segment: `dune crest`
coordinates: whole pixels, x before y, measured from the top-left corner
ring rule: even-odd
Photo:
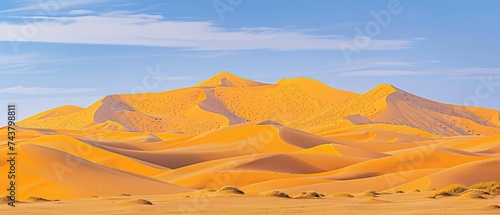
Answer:
[[[361,196],[374,199],[387,193],[416,195],[432,188],[438,189],[431,197],[456,197],[460,199],[486,199],[499,194],[500,185],[493,181],[500,181],[500,131],[499,110],[444,104],[417,96],[391,85],[383,84],[361,94],[335,89],[310,78],[297,78],[283,79],[273,84],[266,84],[242,78],[223,71],[196,86],[157,93],[108,95],[86,108],[66,106],[46,111],[18,122],[19,178],[19,198],[23,199],[33,196],[63,200],[100,196],[114,198],[147,195],[170,195],[211,190],[206,196],[231,196],[238,197],[259,196],[306,199]],[[0,159],[0,171],[8,172],[9,163]],[[0,153],[7,154],[7,144],[4,140],[0,145]],[[4,126],[0,131],[0,137],[7,139]],[[376,200],[368,200],[368,203],[389,203]],[[139,202],[127,202],[123,204],[144,204]],[[7,191],[3,189],[0,194],[6,197]],[[454,187],[446,187],[451,184],[462,184]]]

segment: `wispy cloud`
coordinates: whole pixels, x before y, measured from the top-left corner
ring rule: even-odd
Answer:
[[[18,86],[16,87],[6,88],[0,89],[0,93],[17,94],[28,94],[32,95],[47,94],[70,94],[83,93],[90,92],[98,90],[94,88],[56,88],[34,87],[30,87]]]
[[[56,1],[34,1],[35,3],[22,4],[18,4],[18,7],[13,7],[8,9],[0,10],[0,14],[3,13],[26,12],[33,12],[35,11],[40,12],[44,12],[48,14],[54,15],[61,10],[68,8],[85,5],[102,2],[108,1],[110,0],[60,0]]]
[[[26,54],[24,55],[0,55],[0,75],[22,75],[41,74],[45,74],[55,72],[59,70],[55,69],[42,69],[36,66],[35,55],[31,54]]]
[[[31,75],[44,74],[53,73],[59,71],[58,69],[39,70],[36,69],[36,67],[26,67],[28,68],[23,68],[15,70],[10,70],[12,69],[6,70],[1,70],[1,67],[0,70],[0,75]]]
[[[482,79],[480,78],[484,78],[485,80],[500,81],[500,75],[466,75],[460,76],[456,75],[458,76],[451,76],[445,77],[446,80],[459,81],[478,81]],[[487,77],[484,77],[485,76]]]
[[[404,61],[388,58],[368,58],[364,59],[360,59],[354,60],[350,63],[343,61],[335,62],[327,69],[323,68],[316,71],[316,73],[342,73],[343,76],[347,75],[347,72],[361,71],[368,70],[368,71],[381,70],[387,71],[388,70],[395,70],[399,71],[404,70],[411,70],[411,68],[421,65],[438,63],[440,61]],[[398,69],[392,69],[396,67]]]
[[[72,10],[67,13],[69,15],[85,15],[94,13],[94,11],[90,10]]]
[[[338,76],[401,76],[418,75],[422,75],[422,72],[416,71],[396,70],[364,70],[360,71],[354,71],[337,73]]]
[[[450,68],[446,69],[439,69],[417,70],[358,70],[354,71],[342,72],[337,73],[337,75],[342,76],[365,76],[369,77],[374,76],[399,76],[422,75],[444,75],[446,80],[477,80],[481,76],[500,76],[500,68]]]
[[[193,76],[155,76],[154,78],[159,81],[178,81],[187,80],[191,80],[195,77]]]
[[[23,35],[23,30],[27,25],[40,27],[38,34],[31,38],[22,37],[16,38],[20,41],[60,43],[91,44],[129,45],[148,46],[173,47],[194,50],[254,50],[259,49],[280,51],[293,50],[341,50],[341,44],[353,44],[353,38],[341,37],[337,35],[320,35],[298,30],[282,29],[262,27],[231,30],[220,27],[211,22],[193,21],[166,21],[162,15],[142,14],[136,14],[126,11],[119,11],[111,13],[103,14],[97,16],[52,17],[43,23],[0,23],[0,41],[8,41],[12,39],[7,35]],[[370,45],[364,50],[387,50],[408,48],[414,40],[386,40],[372,39]],[[42,16],[37,20],[45,20]],[[84,33],[80,29],[85,29]]]
[[[500,75],[500,68],[482,68],[476,67],[478,68],[452,68],[448,69],[436,70],[436,72],[446,73],[452,75],[493,75],[495,74]]]
[[[413,39],[419,41],[426,40],[428,39],[424,37],[423,37],[416,37]]]
[[[42,69],[37,66],[37,56],[33,54],[25,54],[23,55],[0,55],[0,75],[24,75],[39,74],[43,74],[52,73],[58,71],[58,69]]]

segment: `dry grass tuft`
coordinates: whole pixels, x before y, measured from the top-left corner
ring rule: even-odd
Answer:
[[[468,190],[469,189],[464,186],[459,184],[453,184],[435,192],[431,195],[431,198],[435,198],[439,196],[456,196],[461,194]]]
[[[366,197],[376,197],[381,194],[373,190],[367,190],[365,191],[362,193],[361,192],[361,196]]]
[[[339,192],[341,193],[335,193],[330,196],[333,197],[341,197],[350,198],[354,197],[352,194],[344,192]]]
[[[302,199],[307,199],[320,198],[324,197],[324,195],[320,193],[313,191],[305,191],[307,192],[302,192],[298,195],[293,198]]]
[[[223,193],[240,194],[245,194],[244,192],[236,187],[232,186],[224,186],[222,187],[215,192],[218,193]]]
[[[132,196],[132,195],[128,193],[122,192],[123,193],[118,193],[113,196],[117,196],[122,197],[127,196]]]
[[[473,185],[468,188],[473,189],[478,189],[483,190],[487,192],[491,195],[500,195],[500,182],[481,182],[483,183],[478,183]]]
[[[276,190],[272,191],[269,191],[260,193],[260,195],[265,196],[276,197],[285,198],[289,198],[291,197],[287,194]]]

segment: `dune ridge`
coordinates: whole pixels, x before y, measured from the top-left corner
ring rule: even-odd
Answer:
[[[206,190],[218,190],[217,195],[234,194],[303,199],[320,199],[333,193],[337,197],[355,196],[367,190],[375,190],[379,192],[402,193],[418,190],[440,189],[451,184],[471,185],[479,182],[500,181],[500,130],[499,111],[485,108],[467,107],[439,103],[409,93],[391,85],[380,85],[365,93],[359,94],[332,88],[315,80],[304,78],[283,79],[273,84],[260,83],[222,72],[192,87],[157,93],[110,95],[85,108],[66,106],[46,111],[21,121],[17,125],[20,156],[20,195],[23,199],[34,196],[44,199],[75,199],[93,196],[111,196],[117,193],[127,193],[134,196],[188,193]],[[0,128],[0,153],[7,153],[6,128]],[[478,199],[489,195],[470,191],[462,199]],[[149,205],[145,200],[122,201],[123,205]],[[0,160],[0,171],[7,171],[9,167],[6,160]],[[365,203],[390,204],[390,201],[368,199]],[[382,194],[365,193],[360,195],[376,198]],[[8,194],[2,189],[0,196]]]

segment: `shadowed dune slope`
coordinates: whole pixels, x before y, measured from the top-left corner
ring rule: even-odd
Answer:
[[[241,189],[241,196],[272,192],[279,196],[281,192],[301,198],[315,197],[314,193],[361,192],[369,189],[388,192],[422,190],[441,187],[455,183],[469,185],[484,181],[500,181],[500,131],[499,110],[443,104],[417,96],[390,85],[380,85],[365,93],[360,94],[334,89],[315,80],[304,78],[283,79],[273,84],[266,84],[242,78],[226,72],[222,72],[195,86],[159,93],[108,95],[88,107],[65,106],[46,111],[18,122],[16,141],[18,152],[18,196],[23,199],[33,196],[45,199],[74,199],[95,196],[112,196],[118,193],[136,195],[157,195],[193,192],[197,194],[205,192],[214,197],[237,194],[211,191],[231,187],[232,192]],[[0,155],[8,152],[8,134],[5,126],[0,131]],[[10,165],[6,159],[1,159],[0,172],[8,172]],[[7,187],[0,187],[0,196],[7,196]],[[367,200],[364,204],[380,203],[393,204],[389,202]],[[137,205],[137,199],[122,205]]]

